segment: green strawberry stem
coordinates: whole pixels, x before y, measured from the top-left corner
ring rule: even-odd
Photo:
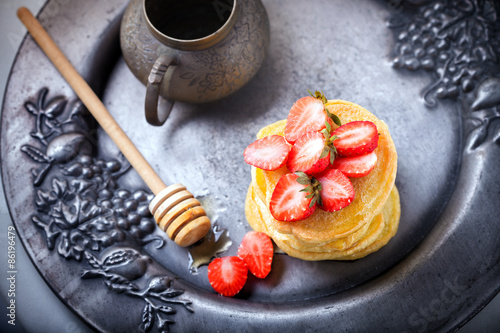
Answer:
[[[322,199],[320,193],[322,187],[320,183],[317,179],[313,177],[309,178],[307,174],[301,171],[298,171],[294,173],[299,176],[296,180],[299,184],[307,186],[300,192],[305,192],[309,194],[305,198],[312,198],[312,199],[309,205],[310,208],[317,204],[321,206],[322,204]]]
[[[325,122],[326,128],[321,131],[322,132],[325,139],[325,146],[320,156],[320,159],[326,157],[329,153],[330,155],[329,164],[333,164],[334,161],[338,154],[337,150],[333,143],[338,137],[335,135],[331,136],[332,130],[331,126],[328,121]]]
[[[322,91],[315,91],[314,95],[309,89],[307,89],[308,93],[313,97],[320,100],[325,104],[328,102],[327,98],[325,97]]]
[[[340,127],[342,125],[341,122],[340,118],[336,115],[332,113],[325,107],[325,110],[327,115],[334,123]]]

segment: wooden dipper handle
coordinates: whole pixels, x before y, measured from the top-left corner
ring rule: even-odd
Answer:
[[[110,114],[104,105],[87,83],[76,70],[55,43],[38,21],[27,8],[22,7],[18,9],[17,15],[37,43],[78,96],[100,125],[115,143],[155,196],[150,205],[150,210],[159,226],[166,214],[170,220],[163,223],[162,230],[166,231],[170,238],[181,246],[189,246],[204,237],[210,229],[210,222],[205,212],[198,202],[187,189],[178,183],[167,187],[164,183]],[[185,203],[186,199],[193,199],[197,201],[197,205]]]

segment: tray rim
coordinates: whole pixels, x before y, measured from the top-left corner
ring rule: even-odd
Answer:
[[[496,294],[500,291],[500,284],[495,288],[489,288],[493,289],[485,298],[483,295],[483,300],[477,304],[469,313],[462,317],[462,319],[455,328],[457,328],[463,325],[482,309],[490,300],[494,298]],[[419,246],[419,249],[414,250],[405,258],[389,270],[393,272],[399,269],[404,270],[404,268],[401,268],[405,262],[412,259],[415,256],[417,256],[416,251],[425,251],[422,249],[427,247],[429,235],[424,240]],[[35,264],[32,251],[33,251],[26,243],[25,237],[19,237],[22,239],[22,243],[28,253],[30,253],[29,257],[35,267],[39,272],[46,282],[61,300],[62,302],[66,304],[65,300],[60,294],[56,292],[49,280],[46,280],[44,276],[37,265]],[[7,82],[10,82],[11,76],[16,63],[26,43],[27,35],[25,35],[22,43],[18,50],[10,73]],[[382,275],[375,278],[371,281],[368,281],[364,286],[369,288],[369,287],[377,284],[380,279],[387,273],[383,273]],[[488,147],[480,150],[475,153],[464,153],[466,159],[470,157],[473,161],[475,157],[474,154],[482,154],[484,150],[488,150],[489,146]],[[467,171],[469,171],[469,168],[465,168],[465,170],[461,166],[460,173],[457,179],[467,178]],[[429,234],[435,234],[440,227],[438,226],[442,225],[441,217],[432,229]],[[4,95],[4,99],[2,107],[2,111],[5,107],[7,97],[7,93],[9,89],[7,85]],[[13,221],[15,221],[10,204],[9,200],[7,200],[7,205],[9,209],[9,213]],[[231,302],[233,306],[239,303],[245,304],[247,301],[239,300],[235,300]],[[51,0],[47,0],[44,5],[40,10],[39,14],[42,13]],[[457,196],[455,188],[452,196],[449,200],[459,200],[455,198]],[[220,300],[213,300],[211,295],[207,301],[208,302],[213,301],[218,305]],[[449,207],[448,205],[442,215],[448,214]],[[69,306],[68,306],[71,310],[80,315],[77,310]],[[2,180],[4,176],[3,165],[0,167],[2,170]],[[7,193],[4,181],[2,181],[5,193]],[[16,223],[13,224],[18,231],[18,227]],[[4,119],[2,116],[1,122],[4,123]],[[86,320],[87,324],[92,325],[91,323]],[[326,305],[324,304],[317,306],[320,307]],[[349,290],[345,292],[349,294]],[[325,297],[325,301],[329,297]],[[225,303],[226,299],[221,303]],[[344,292],[339,293],[344,295]],[[267,309],[265,305],[263,306]],[[471,170],[474,168],[470,168]]]

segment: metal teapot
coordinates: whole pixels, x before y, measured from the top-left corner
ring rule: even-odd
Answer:
[[[226,97],[246,84],[257,72],[264,60],[269,43],[269,20],[261,0],[132,0],[125,10],[120,29],[120,44],[125,62],[136,77],[146,86],[145,111],[147,121],[153,125],[162,125],[166,120],[175,101],[198,103],[214,101]],[[158,101],[160,96],[164,97],[168,102],[166,108],[158,109]]]

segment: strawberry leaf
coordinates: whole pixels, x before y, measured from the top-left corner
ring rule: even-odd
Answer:
[[[333,120],[333,121],[336,125],[340,126],[342,125],[341,122],[340,118],[336,115],[330,112],[329,111],[326,107],[325,109],[326,113],[329,118]]]
[[[310,196],[309,195],[313,192],[313,188],[312,185],[310,185],[306,187],[303,189],[299,191],[302,192],[310,193],[307,197],[306,195],[306,198],[310,198]]]
[[[304,185],[309,185],[311,184],[311,180],[309,178],[307,174],[301,171],[296,171],[295,173],[298,177],[296,180],[299,184]]]
[[[334,162],[334,161],[338,155],[337,151],[335,147],[331,148],[330,149],[330,164],[333,164]]]
[[[325,128],[327,133],[329,134],[333,131],[332,130],[330,123],[327,121],[325,121],[325,124],[326,128]],[[325,110],[328,112],[328,111],[326,108]]]
[[[321,159],[327,157],[330,152],[330,148],[326,146],[323,149],[323,150],[319,158]],[[330,159],[331,161],[331,158]]]
[[[329,139],[330,133],[326,128],[321,131],[321,132],[323,135],[325,139],[325,141]]]
[[[308,93],[313,97],[317,99],[322,101],[324,105],[325,104],[328,102],[328,101],[324,95],[322,91],[315,91],[314,95],[309,89],[307,89]]]
[[[299,177],[298,179],[297,177],[297,182],[302,185],[306,185],[310,184],[310,182],[308,178],[306,181],[306,179]]]
[[[316,180],[313,176],[310,180],[308,177],[309,184],[306,188],[302,189],[301,192],[305,192],[309,194],[305,197],[309,199],[313,198],[312,199],[308,207],[311,208],[316,204],[320,205],[322,204],[322,200],[320,194],[321,189],[322,191],[322,187],[318,180]]]

